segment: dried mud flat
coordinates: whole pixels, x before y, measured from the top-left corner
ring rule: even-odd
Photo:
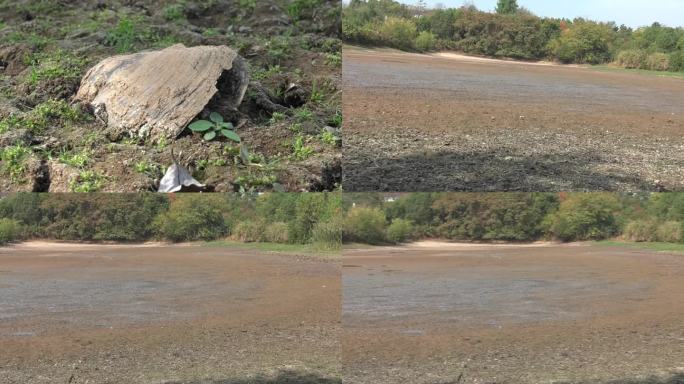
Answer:
[[[339,383],[340,267],[337,260],[206,246],[115,246],[93,245],[67,246],[41,244],[0,248],[0,383],[38,383],[295,383],[318,384]]]
[[[343,256],[343,322],[342,355],[344,381],[355,383],[536,383],[681,383],[684,379],[684,288],[680,281],[684,268],[684,254],[671,253],[589,244],[519,246],[498,245],[462,246],[449,244],[427,246],[390,247],[345,250]]]
[[[684,191],[684,79],[661,77],[614,71],[599,71],[590,68],[476,59],[447,54],[422,55],[386,50],[367,50],[346,46],[343,51],[343,105],[345,117],[345,140],[343,152],[344,184],[346,191],[560,191],[564,190],[651,191]]]

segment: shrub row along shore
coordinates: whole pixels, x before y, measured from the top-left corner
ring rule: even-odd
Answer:
[[[600,22],[579,18],[573,20],[539,17],[528,10],[518,6],[516,0],[500,0],[496,13],[482,12],[472,5],[459,8],[428,9],[424,7],[404,5],[392,0],[353,0],[343,8],[343,38],[346,42],[364,45],[392,47],[403,50],[427,52],[441,50],[456,50],[471,54],[523,60],[551,60],[563,63],[588,64],[604,64],[611,63],[626,68],[679,72],[684,70],[684,28],[672,28],[656,23],[650,26],[636,29],[610,22]]]
[[[150,194],[42,194],[20,193],[0,198],[0,244],[21,240],[38,239],[81,241],[106,241],[139,242],[153,240],[162,240],[175,242],[194,241],[207,241],[228,238],[244,242],[266,242],[288,244],[311,244],[321,249],[330,250],[340,249],[341,243],[341,226],[338,222],[342,209],[342,201],[339,193],[274,193],[257,196],[233,194],[204,194],[172,195]]]
[[[526,242],[541,240],[554,240],[567,242],[618,238],[634,242],[651,242],[684,243],[684,193],[647,194],[579,193],[415,193],[398,195],[376,194],[344,194],[346,213],[343,231],[343,242],[375,244],[399,243],[414,240],[436,238],[458,241],[493,241]]]

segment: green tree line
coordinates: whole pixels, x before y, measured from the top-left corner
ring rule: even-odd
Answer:
[[[415,51],[456,50],[471,54],[502,58],[529,60],[552,60],[565,63],[590,64],[603,64],[611,62],[623,67],[665,71],[684,71],[684,28],[674,28],[655,23],[650,26],[636,29],[610,22],[600,22],[579,18],[573,20],[539,17],[528,10],[519,6],[515,0],[499,0],[494,13],[480,11],[472,5],[455,8],[428,9],[401,4],[393,0],[351,0],[349,4],[344,6],[342,27],[343,39],[347,42],[365,45],[382,46]]]
[[[173,242],[211,240],[228,238],[245,242],[265,242],[303,244],[314,243],[323,248],[332,249],[339,248],[341,243],[341,229],[338,223],[342,208],[342,201],[339,193],[279,193],[263,194],[255,197],[236,194],[183,194],[173,195],[151,194],[46,194],[17,193],[0,198],[0,244],[23,239],[44,239],[82,241],[106,241],[139,242],[151,240],[164,240]]]
[[[565,241],[601,240],[620,237],[627,241],[642,242],[662,242],[679,243],[684,242],[684,193],[648,194],[577,193],[415,193],[398,196],[376,194],[345,194],[345,208],[346,214],[343,226],[343,241],[374,244],[397,243],[413,240],[433,238],[461,241],[498,241],[529,242],[543,239]]]

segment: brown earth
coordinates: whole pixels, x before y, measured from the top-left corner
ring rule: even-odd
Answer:
[[[345,250],[343,256],[343,330],[342,355],[344,380],[353,383],[644,383],[684,383],[684,283],[684,254],[589,244],[516,246],[512,245],[461,245],[447,244],[424,246],[418,245]]]
[[[336,260],[315,257],[195,245],[110,246],[102,245],[60,245],[39,243],[0,248],[0,382],[5,383],[308,383],[339,383],[340,267]]]
[[[645,190],[684,190],[684,79],[659,77],[619,71],[599,71],[586,67],[476,59],[452,54],[420,55],[387,50],[365,50],[346,46],[343,53],[343,105],[345,117],[345,140],[343,152],[344,184],[346,191],[535,191],[590,190],[628,191]]]

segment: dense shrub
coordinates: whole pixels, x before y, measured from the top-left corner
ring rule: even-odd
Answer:
[[[434,34],[427,31],[423,31],[416,37],[414,45],[416,49],[422,52],[432,51],[436,48],[437,40]]]
[[[176,242],[202,240],[212,240],[225,236],[229,231],[222,214],[222,208],[225,203],[220,195],[182,195],[176,196],[176,200],[171,203],[168,211],[161,214],[155,220],[155,226],[160,237]]]
[[[594,240],[606,239],[618,234],[620,230],[620,225],[614,213],[620,208],[620,201],[615,194],[585,194],[581,193],[571,195],[561,203],[557,212],[547,218],[548,233],[552,236],[563,241]]]
[[[673,221],[669,221],[659,225],[656,231],[656,235],[657,241],[664,242],[669,242],[676,243],[684,241],[684,227],[681,222]]]
[[[275,243],[289,243],[289,228],[287,223],[283,222],[276,222],[267,225],[264,231],[263,237],[265,241]]]
[[[562,62],[567,63],[580,63],[597,64],[609,62],[611,58],[611,46],[614,39],[614,32],[611,25],[604,23],[599,23],[581,20],[578,20],[562,32],[560,36],[549,43],[549,49],[553,57]]]
[[[670,70],[676,72],[684,71],[684,48],[678,50],[671,53],[670,56]]]
[[[338,219],[333,219],[332,221],[318,222],[314,227],[312,231],[312,243],[317,247],[321,249],[332,250],[340,249],[342,244],[342,220]]]
[[[387,229],[387,240],[393,243],[401,243],[411,239],[413,230],[411,222],[407,220],[403,219],[395,219],[389,226]]]
[[[17,221],[12,219],[4,218],[0,218],[0,246],[5,244],[19,239],[21,232],[21,224]]]
[[[668,71],[670,67],[670,55],[663,53],[653,53],[647,57],[646,62],[646,69],[658,71]]]
[[[235,225],[232,231],[232,237],[237,240],[244,242],[261,242],[264,238],[264,230],[262,222],[254,221],[241,221]]]
[[[343,236],[343,240],[351,242],[358,242],[372,244],[380,244],[385,242],[385,231],[387,224],[384,212],[378,208],[360,207],[353,207],[348,212],[344,223]]]
[[[646,242],[655,241],[656,237],[656,233],[657,225],[655,222],[648,220],[636,220],[628,223],[625,228],[623,232],[623,237],[627,240],[635,242]]]
[[[413,49],[413,42],[417,35],[417,29],[415,24],[410,20],[394,17],[388,17],[380,27],[379,34],[383,41],[387,43],[389,46],[401,49],[409,50]]]
[[[637,69],[644,68],[646,64],[646,59],[648,56],[646,51],[638,49],[628,50],[622,51],[617,55],[616,60],[616,64],[625,68],[632,69]]]

